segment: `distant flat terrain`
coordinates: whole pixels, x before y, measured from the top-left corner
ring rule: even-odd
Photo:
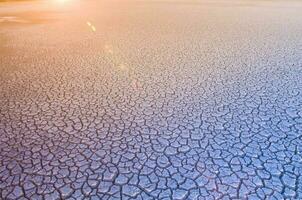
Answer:
[[[48,1],[0,2],[0,199],[123,199],[162,199],[185,200],[198,199],[302,199],[302,1],[250,1],[246,0],[214,1],[171,1],[123,0],[107,1],[54,0]]]

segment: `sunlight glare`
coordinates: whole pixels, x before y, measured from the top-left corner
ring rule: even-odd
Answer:
[[[54,0],[58,3],[65,3],[71,0]]]

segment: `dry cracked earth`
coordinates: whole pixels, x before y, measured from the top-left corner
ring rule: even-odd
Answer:
[[[296,1],[147,1],[128,0],[124,1],[87,1],[71,0],[66,2],[52,1],[0,3],[0,199],[47,199],[144,199],[180,200],[243,199],[302,199],[302,2]]]

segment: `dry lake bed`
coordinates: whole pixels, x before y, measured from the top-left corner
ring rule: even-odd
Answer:
[[[42,1],[0,2],[0,199],[50,199],[123,199],[201,200],[222,199],[276,199],[302,199],[302,1],[231,0],[227,1],[185,0],[81,0],[50,0]]]

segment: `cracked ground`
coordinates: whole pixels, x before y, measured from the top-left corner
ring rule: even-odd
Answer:
[[[0,3],[0,199],[47,199],[123,199],[204,200],[219,199],[302,199],[302,2],[294,1],[138,1],[131,0],[120,1],[54,1],[7,3]]]

